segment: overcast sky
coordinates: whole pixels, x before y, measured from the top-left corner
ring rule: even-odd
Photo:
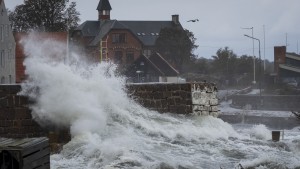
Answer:
[[[288,52],[292,52],[299,53],[300,49],[300,0],[110,0],[112,8],[111,15],[111,19],[124,20],[171,20],[171,14],[178,14],[183,27],[193,32],[197,39],[196,44],[200,46],[194,53],[201,57],[209,58],[216,53],[218,49],[227,46],[235,53],[239,56],[244,54],[252,56],[252,40],[244,36],[244,34],[252,35],[252,31],[240,28],[254,27],[254,37],[260,39],[261,43],[261,57],[273,61],[274,53],[273,55],[274,46],[282,46],[288,44],[287,48]],[[97,13],[96,8],[98,4],[99,0],[72,0],[77,2],[77,8],[81,15],[81,22],[88,20],[97,20]],[[13,10],[15,6],[23,3],[23,0],[5,0],[6,7]],[[258,56],[258,42],[255,40],[255,55]],[[199,22],[186,22],[191,19],[199,19]],[[264,36],[263,25],[265,25],[265,39]],[[264,45],[264,38],[265,40],[265,48]]]

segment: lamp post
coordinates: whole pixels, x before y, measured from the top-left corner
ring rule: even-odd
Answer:
[[[136,72],[138,76],[138,83],[140,83],[140,74],[143,72],[139,70],[136,71]]]
[[[254,49],[254,39],[252,39],[252,45],[253,49],[252,47],[253,59],[253,84],[256,84],[256,77],[255,64],[256,58],[255,60]],[[252,37],[254,37],[253,33],[253,29],[255,28],[251,27],[249,28],[240,28],[243,29],[249,29],[247,30],[251,29],[252,31]]]
[[[251,36],[245,34],[243,35],[254,40],[257,40],[259,43],[259,82],[260,80],[259,84],[259,88],[260,92],[259,91],[260,96],[261,106],[263,102],[262,100],[261,93],[261,81],[262,83],[261,78],[261,57],[260,44],[260,40]]]

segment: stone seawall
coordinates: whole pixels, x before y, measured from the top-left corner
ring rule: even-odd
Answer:
[[[172,83],[148,83],[146,84],[128,84],[127,87],[129,96],[131,97],[143,106],[149,109],[157,111],[161,113],[167,113],[165,112],[180,114],[189,114],[206,115],[210,115],[217,116],[218,112],[218,100],[216,95],[217,89],[215,85],[211,83],[182,83],[178,84]]]
[[[0,85],[0,133],[1,137],[15,138],[34,137],[38,137],[45,136],[45,132],[32,118],[30,109],[28,107],[29,101],[27,97],[17,95],[21,88],[20,86],[16,85]]]
[[[218,102],[216,95],[217,90],[215,84],[205,83],[188,83],[182,84],[160,83],[154,84],[127,84],[128,94],[138,102],[147,108],[163,113],[165,112],[183,114],[211,115],[215,116],[218,114],[218,110],[217,106]],[[71,138],[69,129],[64,129],[58,128],[49,124],[49,126],[41,125],[34,120],[32,114],[30,107],[34,102],[23,96],[18,95],[21,89],[21,85],[0,85],[0,137],[9,138],[19,138],[42,137],[48,137],[52,153],[53,152],[58,152],[62,145],[70,141]]]
[[[70,135],[68,129],[57,129],[54,127],[43,127],[36,122],[32,117],[31,111],[29,105],[33,103],[26,97],[18,95],[21,89],[21,85],[0,85],[0,137],[9,138],[21,138],[44,137],[48,137],[52,152],[58,151],[63,143],[67,143],[70,139]]]

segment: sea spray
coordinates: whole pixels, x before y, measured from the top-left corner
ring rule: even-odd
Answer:
[[[39,41],[30,36],[23,40],[24,49],[27,57],[24,63],[26,67],[26,72],[28,79],[22,86],[23,93],[36,101],[32,108],[36,120],[43,124],[47,122],[59,126],[70,127],[72,135],[72,140],[66,144],[60,154],[51,155],[51,168],[63,168],[76,169],[89,168],[93,169],[104,168],[160,168],[164,166],[176,168],[217,168],[221,166],[225,168],[232,168],[240,162],[250,162],[264,152],[270,152],[278,157],[277,148],[269,146],[267,142],[261,141],[262,146],[249,138],[242,136],[233,129],[231,125],[213,117],[186,116],[171,114],[160,114],[154,111],[150,111],[142,107],[129,98],[124,90],[125,86],[125,78],[115,74],[116,66],[110,63],[91,64],[84,60],[84,57],[71,52],[67,59],[65,55],[66,46],[51,40]],[[297,162],[299,158],[294,156],[290,157],[290,153],[283,151],[282,156]]]
[[[257,139],[262,140],[270,140],[272,138],[271,133],[271,131],[267,129],[268,128],[264,125],[260,124],[261,125],[254,125],[252,129],[251,130],[251,135]]]

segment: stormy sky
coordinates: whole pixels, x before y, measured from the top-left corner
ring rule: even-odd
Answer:
[[[178,14],[183,27],[193,32],[197,39],[196,44],[200,46],[193,52],[200,57],[211,58],[219,48],[223,48],[227,45],[235,53],[239,56],[244,54],[248,55],[252,55],[252,39],[245,37],[244,34],[252,35],[252,31],[243,28],[254,27],[254,37],[260,39],[261,43],[261,57],[273,61],[273,55],[274,46],[282,46],[287,44],[287,51],[296,53],[300,51],[300,0],[110,0],[112,8],[111,15],[111,19],[124,20],[171,20],[171,14]],[[77,2],[77,8],[81,14],[81,22],[88,20],[97,20],[97,14],[96,8],[98,4],[99,0],[73,0]],[[5,0],[6,7],[13,10],[15,6],[23,3],[23,0]],[[255,41],[255,55],[258,56],[258,41]],[[192,19],[199,19],[199,22],[186,22]]]

